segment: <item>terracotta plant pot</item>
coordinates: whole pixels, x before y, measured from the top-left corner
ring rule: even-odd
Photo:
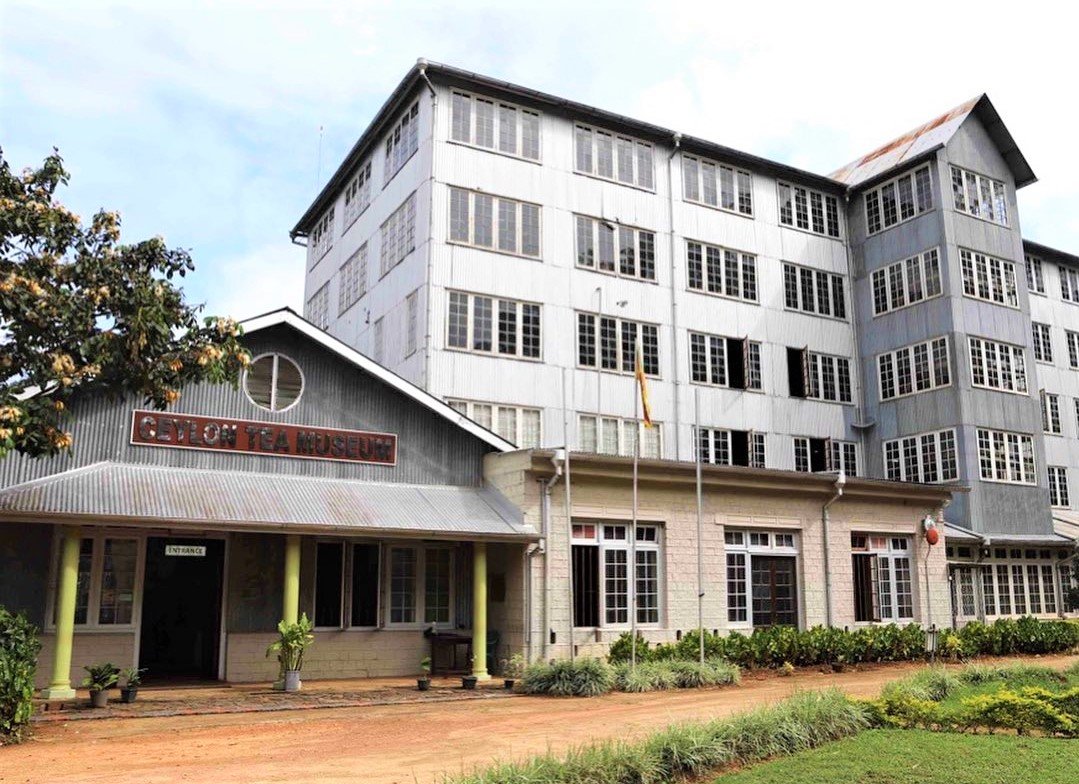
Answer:
[[[107,690],[90,690],[90,700],[93,708],[106,708],[108,701],[108,694]]]

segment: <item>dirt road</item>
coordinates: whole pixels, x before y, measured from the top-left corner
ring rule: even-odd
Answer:
[[[715,690],[613,695],[586,700],[525,697],[499,700],[208,716],[57,722],[38,726],[33,740],[20,746],[0,748],[0,782],[26,784],[33,782],[106,782],[124,784],[255,782],[314,782],[390,784],[424,784],[440,781],[440,774],[459,772],[497,759],[518,758],[610,736],[629,737],[678,721],[716,717],[784,698],[795,691],[836,686],[855,696],[874,696],[884,683],[916,669],[918,665],[889,665],[835,675],[801,671],[788,679],[769,675],[748,678],[740,686]],[[1076,661],[1079,657],[1059,656],[1025,660],[1062,668]]]

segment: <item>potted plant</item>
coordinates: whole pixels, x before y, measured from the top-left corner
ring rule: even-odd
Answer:
[[[431,681],[430,677],[431,669],[431,659],[428,655],[420,660],[420,665],[422,674],[421,677],[417,678],[417,686],[418,690],[423,691],[429,690]]]
[[[120,671],[114,664],[107,662],[101,664],[97,664],[83,667],[88,673],[81,685],[89,689],[91,704],[94,708],[105,708],[108,701],[108,690],[115,687],[119,679]]]
[[[462,688],[466,690],[474,690],[478,681],[478,677],[474,675],[467,675],[462,677]]]
[[[503,659],[501,663],[505,690],[511,690],[514,688],[515,680],[521,677],[524,667],[524,657],[519,652],[513,655],[508,659]]]
[[[124,679],[124,684],[120,690],[122,703],[132,703],[136,700],[138,689],[141,684],[141,675],[147,670],[144,668],[130,667],[123,670],[122,675]]]
[[[296,623],[288,623],[282,620],[278,625],[279,638],[267,648],[267,655],[276,654],[279,664],[281,688],[285,691],[290,692],[299,690],[302,684],[299,675],[302,668],[304,653],[313,641],[312,624],[304,612]]]

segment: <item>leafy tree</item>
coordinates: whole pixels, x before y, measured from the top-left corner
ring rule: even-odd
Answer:
[[[64,429],[74,397],[102,393],[114,399],[133,394],[159,410],[176,401],[183,386],[203,381],[235,384],[249,357],[238,341],[241,331],[234,319],[199,316],[202,306],[188,304],[178,281],[195,267],[186,250],[168,248],[160,236],[132,244],[120,244],[120,218],[116,212],[99,211],[87,225],[55,198],[59,187],[68,183],[69,175],[56,149],[37,170],[27,169],[15,176],[0,149],[0,458],[14,450],[32,456],[52,455],[72,448],[72,436]]]

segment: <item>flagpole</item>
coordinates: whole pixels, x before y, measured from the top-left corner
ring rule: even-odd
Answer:
[[[571,663],[575,658],[575,650],[573,633],[574,629],[574,592],[572,546],[572,514],[570,462],[570,445],[568,435],[568,422],[569,412],[567,399],[566,368],[562,368],[563,431],[564,451],[564,514],[566,519],[567,553],[567,564],[568,634],[569,656]],[[549,575],[545,575],[545,579],[550,579]],[[546,630],[549,635],[551,630]]]
[[[704,591],[703,564],[703,505],[701,452],[699,440],[700,418],[699,395],[699,389],[694,389],[694,427],[693,440],[695,451],[697,518],[697,572],[698,606],[699,658],[701,665],[705,662],[704,615],[703,611]]]
[[[635,372],[634,379],[634,441],[632,481],[632,519],[629,563],[627,568],[631,633],[631,670],[635,670],[637,655],[637,602],[636,579],[636,554],[638,511],[638,471],[640,432],[641,423],[639,418],[640,404],[640,379]],[[635,370],[641,361],[641,347],[639,337],[636,345]]]

